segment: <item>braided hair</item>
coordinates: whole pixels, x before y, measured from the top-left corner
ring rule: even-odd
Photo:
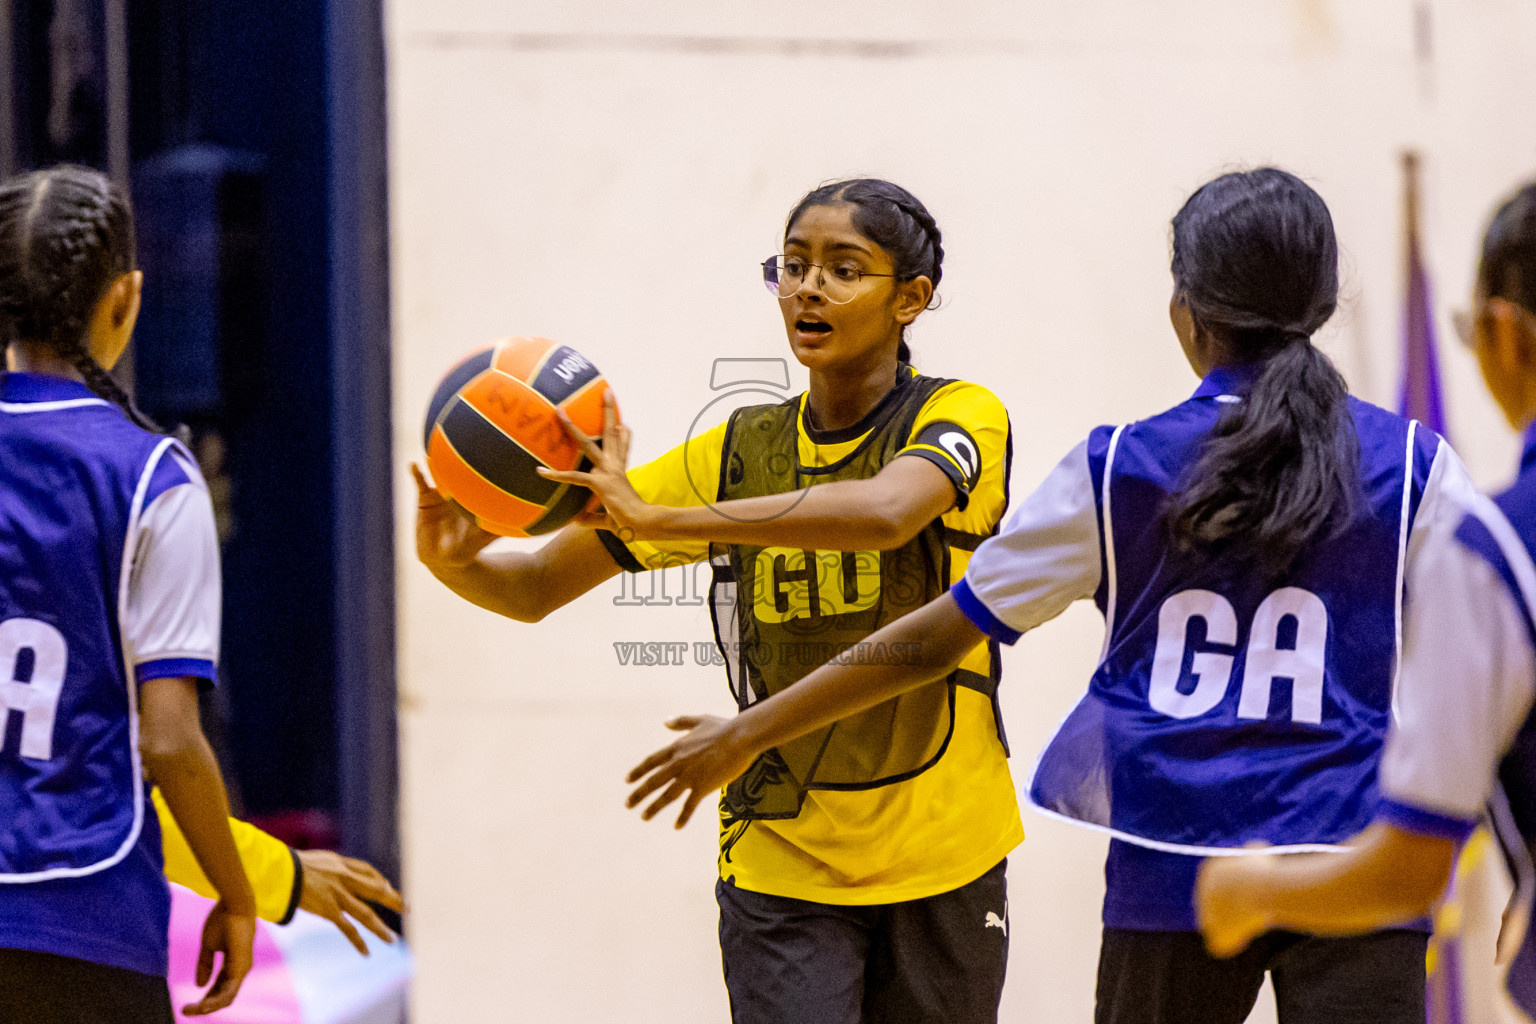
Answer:
[[[158,433],[160,428],[142,412],[88,350],[87,329],[95,307],[115,280],[136,268],[132,213],[125,195],[106,177],[93,169],[62,164],[0,182],[0,346],[20,342],[41,345],[74,366],[94,394],[117,405],[140,427]]]
[[[812,207],[847,204],[852,207],[852,222],[855,229],[892,255],[896,282],[906,282],[921,276],[928,277],[936,290],[941,280],[944,255],[941,233],[935,220],[921,201],[904,188],[883,179],[860,178],[830,182],[806,194],[791,212],[786,222],[786,237],[803,212]],[[901,362],[911,362],[904,326],[896,355]]]

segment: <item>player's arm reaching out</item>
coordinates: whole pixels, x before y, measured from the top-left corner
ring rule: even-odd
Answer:
[[[1209,951],[1220,958],[1238,954],[1257,936],[1278,929],[1328,936],[1358,935],[1424,917],[1447,884],[1457,848],[1454,839],[1412,832],[1379,820],[1353,839],[1347,852],[1210,858],[1202,868],[1196,894],[1199,922]]]
[[[410,466],[418,489],[416,536],[418,558],[439,580],[463,598],[487,610],[521,622],[536,622],[617,574],[620,569],[593,530],[570,525],[536,551],[487,552],[483,550],[498,537],[480,527],[469,513],[431,486],[418,466]]]
[[[947,594],[877,631],[864,642],[872,649],[903,650],[913,654],[901,664],[857,664],[858,647],[817,669],[783,691],[729,719],[706,716],[685,716],[666,723],[674,730],[688,730],[688,734],[644,760],[629,773],[628,781],[640,783],[626,801],[633,808],[659,789],[663,791],[642,813],[647,820],[686,793],[676,826],[684,826],[699,803],[742,774],[760,753],[948,675],[986,636],[969,620],[951,595]]]
[[[1025,631],[1053,618],[1075,601],[1093,596],[1101,576],[1096,509],[1085,441],[1074,447],[1014,512],[1004,530],[978,547],[971,557],[965,579],[936,600],[885,626],[867,639],[868,648],[910,652],[899,664],[861,664],[857,647],[730,720],[691,716],[673,720],[668,727],[691,732],[636,766],[628,780],[640,783],[627,800],[632,808],[660,789],[662,793],[643,812],[648,819],[684,794],[688,795],[676,824],[683,826],[700,800],[737,778],[762,752],[948,675],[972,649],[990,636],[1011,644]]]
[[[630,430],[618,421],[611,391],[605,401],[605,426],[601,445],[581,433],[561,410],[561,421],[593,465],[587,472],[539,469],[549,480],[587,487],[601,498],[603,513],[585,517],[584,524],[610,530],[627,541],[701,541],[784,546],[833,551],[886,550],[901,547],[956,503],[955,486],[945,472],[923,458],[895,458],[871,478],[828,482],[788,494],[736,499],[702,506],[674,507],[650,504],[638,494],[626,475]]]
[[[147,679],[140,687],[140,753],[150,780],[162,790],[167,804],[180,825],[197,860],[219,897],[205,923],[196,974],[197,985],[207,984],[213,973],[215,954],[222,955],[222,965],[212,987],[198,1003],[182,1008],[188,1016],[208,1014],[231,1004],[252,964],[256,908],[254,893],[245,874],[228,824],[228,803],[219,768],[200,727],[198,704],[199,680],[189,677]]]
[[[1355,935],[1425,915],[1447,885],[1457,845],[1472,832],[1491,793],[1499,762],[1530,709],[1536,671],[1528,630],[1506,584],[1486,559],[1456,538],[1479,535],[1494,559],[1503,558],[1481,521],[1459,515],[1436,527],[1410,571],[1403,662],[1398,688],[1398,716],[1388,737],[1380,771],[1382,802],[1375,821],[1340,853],[1211,858],[1203,865],[1196,890],[1197,916],[1211,953],[1233,956],[1268,929],[1284,929],[1324,935]],[[1500,516],[1485,502],[1486,516]]]
[[[324,850],[293,850],[285,843],[246,822],[231,818],[229,824],[242,864],[255,893],[257,916],[274,924],[287,924],[297,908],[321,916],[337,927],[363,956],[370,952],[353,923],[354,919],[387,943],[394,941],[394,936],[369,903],[400,913],[404,910],[403,898],[377,869],[363,861]],[[206,897],[217,899],[217,892],[199,866],[185,836],[157,788],[153,796],[162,834],[166,878]]]
[[[956,487],[947,474],[925,458],[896,458],[870,479],[826,483],[789,495],[741,499],[697,507],[674,507],[649,504],[636,493],[625,474],[630,434],[619,422],[611,399],[606,408],[603,446],[566,424],[594,465],[589,473],[542,471],[550,480],[590,487],[602,500],[605,511],[586,514],[536,551],[485,552],[497,536],[481,528],[464,509],[431,486],[418,466],[411,467],[418,491],[417,558],[454,592],[478,606],[519,621],[536,622],[620,572],[594,528],[609,529],[626,541],[701,540],[835,550],[857,550],[898,547],[956,504]]]

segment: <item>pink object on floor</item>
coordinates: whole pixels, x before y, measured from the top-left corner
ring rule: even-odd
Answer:
[[[178,1021],[207,1021],[211,1024],[404,1024],[411,958],[402,941],[389,946],[362,930],[372,954],[363,958],[329,922],[300,910],[291,924],[281,927],[258,921],[252,969],[233,1005],[208,1017],[188,1018],[180,1013],[181,1007],[198,1001],[206,988],[194,984],[202,928],[213,902],[173,884],[170,930],[170,989]]]
[[[234,1005],[210,1018],[225,1024],[299,1024],[303,1020],[301,1007],[279,949],[266,926],[259,924],[254,945],[253,966]],[[170,932],[170,969],[169,980],[178,1021],[201,1020],[206,1018],[188,1018],[181,1013],[182,1007],[199,999],[202,992],[194,982],[203,925],[213,902],[173,886]]]

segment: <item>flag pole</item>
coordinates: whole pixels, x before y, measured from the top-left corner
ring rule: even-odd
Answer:
[[[1422,161],[1418,151],[1410,148],[1402,151],[1404,240],[1403,263],[1404,300],[1402,330],[1401,412],[1443,435],[1445,431],[1444,408],[1436,346],[1431,287],[1421,248],[1421,203]]]

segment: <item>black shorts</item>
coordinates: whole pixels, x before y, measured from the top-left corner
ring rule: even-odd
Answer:
[[[0,949],[0,1024],[175,1024],[166,978],[62,956],[16,949]]]
[[[1254,1006],[1266,971],[1272,975],[1280,1024],[1422,1024],[1425,1020],[1425,960],[1428,935],[1407,929],[1386,930],[1349,938],[1321,938],[1282,932],[1267,933],[1233,959],[1215,959],[1206,952],[1199,933],[1135,931],[1104,928],[1098,975],[1096,1024],[1243,1024]]]
[[[950,892],[919,900],[871,906],[834,905],[750,892],[723,881],[716,883],[724,970],[734,1024],[993,1024],[997,1018],[1008,953],[1005,860],[977,880]]]

